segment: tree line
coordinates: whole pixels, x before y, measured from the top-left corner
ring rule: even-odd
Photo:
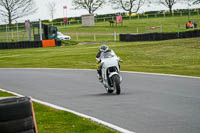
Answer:
[[[187,4],[189,8],[189,6],[197,4],[200,4],[200,0],[72,0],[72,4],[75,10],[82,9],[83,9],[87,10],[89,14],[95,14],[93,13],[104,6],[109,4],[112,8],[116,10],[121,9],[129,13],[130,16],[133,13],[137,13],[140,9],[140,8],[146,4],[151,6],[157,4],[166,6],[169,10],[171,14],[172,13],[173,7],[175,4],[180,3]],[[0,0],[0,16],[2,20],[3,21],[7,23],[12,24],[12,22],[18,19],[32,14],[36,12],[37,11],[37,7],[35,5],[35,1],[33,0]],[[56,8],[55,9],[56,2],[54,1],[49,1],[48,5],[47,5],[49,12],[49,14],[53,20],[54,15]]]

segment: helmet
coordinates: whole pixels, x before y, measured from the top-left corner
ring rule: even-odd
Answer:
[[[101,53],[102,52],[105,52],[109,50],[109,47],[106,45],[102,45],[100,48]]]

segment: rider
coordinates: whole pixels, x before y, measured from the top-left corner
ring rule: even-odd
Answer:
[[[108,49],[110,48],[106,45],[102,45],[99,50],[99,51],[96,56],[96,60],[97,60],[99,64],[101,61],[101,55],[104,53],[110,52],[112,51]],[[99,76],[99,80],[102,80],[102,75],[101,68],[102,70],[102,65],[98,66],[97,72]]]

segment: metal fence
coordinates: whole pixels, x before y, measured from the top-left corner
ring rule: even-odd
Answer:
[[[17,24],[13,26],[11,26],[5,25],[4,27],[0,27],[0,41],[3,42],[10,42],[21,41],[28,40],[28,33],[25,28],[24,26],[20,26]]]

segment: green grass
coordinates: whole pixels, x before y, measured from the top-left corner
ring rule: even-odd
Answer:
[[[94,32],[96,35],[97,41],[113,41],[113,34],[114,32],[121,33],[137,33],[137,28],[139,33],[152,32],[160,32],[160,31],[159,27],[156,31],[149,30],[145,30],[148,29],[152,26],[162,26],[162,32],[178,32],[191,30],[192,29],[187,29],[186,30],[185,25],[188,21],[188,17],[186,16],[176,16],[172,17],[168,17],[150,18],[145,18],[137,19],[137,18],[129,20],[124,20],[123,25],[123,26],[117,25],[119,26],[110,27],[109,22],[101,22],[95,23],[95,27],[84,27],[80,24],[72,25],[66,26],[68,27],[58,26],[58,30],[62,32],[71,36],[73,40],[77,40],[77,33],[76,35],[77,32],[79,37],[78,40],[81,41],[94,41]],[[196,22],[199,27],[200,23],[200,17],[199,15],[195,15],[190,17],[192,21]],[[178,25],[180,25],[180,30],[178,29]]]
[[[124,61],[121,65],[121,70],[131,71],[146,72],[160,73],[173,74],[183,75],[200,76],[200,38],[192,38],[190,39],[182,39],[162,41],[142,42],[111,42],[106,44],[117,53],[116,54],[121,57]],[[39,48],[28,49],[24,49],[0,50],[0,68],[49,68],[67,68],[92,69],[96,69],[95,58],[97,52],[101,44],[89,44],[87,45],[79,45],[63,47]]]
[[[161,24],[163,28],[163,32],[176,32],[178,31],[178,27],[179,23],[181,27],[185,32],[185,25],[188,21],[188,20],[187,16],[175,16],[173,17],[154,18],[150,18],[148,19],[146,18],[138,19],[124,20],[123,26],[119,25],[118,26],[110,27],[109,22],[101,22],[95,23],[95,26],[93,27],[84,27],[80,24],[74,25],[70,25],[66,27],[60,26],[58,26],[58,29],[63,32],[70,33],[77,33],[75,32],[82,33],[94,33],[92,32],[101,33],[112,33],[115,31],[119,33],[136,33],[136,29],[139,28],[139,32],[141,33],[145,32],[145,27],[156,26],[161,26]],[[191,20],[197,22],[195,23],[200,24],[200,19],[199,15],[193,15],[195,16],[191,16]]]
[[[68,112],[56,110],[52,108],[47,107],[37,103],[34,103],[34,109],[37,123],[38,131],[40,133],[115,133],[118,131],[115,131],[104,126],[93,122],[90,120],[80,117]],[[0,91],[0,97],[3,97],[14,96],[5,92]]]

